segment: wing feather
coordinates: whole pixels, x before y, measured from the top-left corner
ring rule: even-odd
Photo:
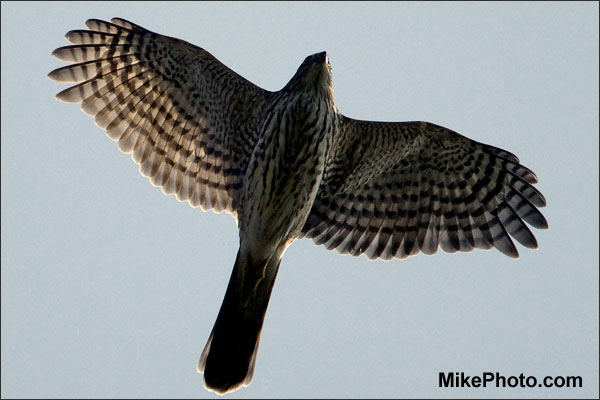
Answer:
[[[451,253],[458,251],[468,252],[476,248],[488,249],[492,247],[511,257],[519,257],[512,239],[529,248],[537,248],[537,241],[525,223],[540,229],[547,228],[548,224],[538,208],[546,205],[545,197],[532,185],[537,183],[537,176],[528,168],[522,165],[514,154],[499,148],[476,142],[445,128],[425,122],[391,123],[360,121],[341,116],[339,129],[334,138],[334,143],[324,174],[323,182],[303,230],[303,235],[340,252],[358,255],[365,253],[370,258],[405,258],[419,253],[433,254],[440,248]]]
[[[96,124],[107,132],[108,137],[118,142],[120,151],[131,154],[133,159],[139,166],[141,174],[148,177],[153,185],[162,187],[163,193],[176,195],[178,200],[218,212],[225,211],[236,215],[244,176],[252,151],[258,139],[258,121],[272,94],[252,84],[222,64],[208,52],[185,41],[157,34],[121,18],[114,18],[110,22],[93,19],[86,21],[87,30],[72,30],[65,35],[72,44],[54,50],[53,55],[58,59],[72,64],[56,69],[47,75],[55,81],[75,84],[56,95],[58,99],[67,102],[80,103],[83,111],[94,117]]]

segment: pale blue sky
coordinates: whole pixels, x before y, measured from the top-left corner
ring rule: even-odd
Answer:
[[[443,125],[471,138],[509,150],[536,173],[549,205],[543,210],[551,229],[535,232],[541,247],[536,252],[520,247],[521,259],[513,260],[496,251],[477,251],[467,254],[438,254],[388,262],[341,256],[301,239],[286,252],[267,314],[253,384],[227,397],[598,397],[598,3],[174,3],[2,3],[2,244],[2,315],[1,360],[2,397],[217,397],[205,390],[195,366],[218,312],[236,255],[238,235],[233,218],[195,209],[164,195],[139,174],[135,165],[77,106],[57,102],[53,95],[66,87],[46,79],[47,72],[63,64],[51,57],[52,49],[66,44],[64,33],[84,27],[85,19],[121,16],[156,32],[182,38],[206,49],[238,73],[268,90],[281,89],[307,55],[326,49],[332,65],[336,102],[342,113],[355,118],[390,121],[423,120]],[[439,371],[463,371],[472,376],[495,370],[504,375],[582,375],[583,389],[534,388],[439,389]]]

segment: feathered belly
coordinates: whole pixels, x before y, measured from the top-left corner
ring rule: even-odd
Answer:
[[[324,146],[316,142],[311,150],[295,152],[297,157],[290,162],[289,157],[271,157],[264,159],[262,166],[258,166],[250,176],[246,186],[248,190],[241,217],[240,232],[241,237],[250,237],[255,241],[272,244],[281,244],[297,237],[307,218],[317,193],[323,174],[325,155]]]
[[[264,247],[288,245],[298,236],[310,212],[322,179],[327,153],[330,148],[335,115],[329,103],[311,101],[300,97],[290,102],[278,113],[274,113],[266,120],[259,140],[254,150],[246,176],[244,199],[239,215],[240,240],[252,243],[252,247]]]

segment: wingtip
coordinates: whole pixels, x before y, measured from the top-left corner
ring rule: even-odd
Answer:
[[[537,239],[532,234],[531,241],[523,243],[522,244],[526,247],[533,250],[538,249],[539,245]]]
[[[532,171],[527,171],[529,172],[528,175],[527,179],[529,182],[530,183],[534,184],[538,183],[538,178],[536,174]]]
[[[61,82],[60,78],[59,80],[60,71],[59,73],[60,68],[50,71],[47,75],[47,78],[55,82]]]
[[[65,103],[69,103],[69,102],[64,100],[60,95],[60,93],[59,93],[55,95],[55,99],[58,101]]]
[[[80,103],[80,101],[74,100],[73,101],[69,95],[69,92],[70,88],[69,88],[62,91],[55,95],[55,99],[62,102],[67,103]]]
[[[509,257],[514,259],[518,259],[520,256],[518,250],[512,241],[513,240],[507,239],[509,240],[505,243],[502,242],[497,245],[496,243],[494,246],[498,250],[503,254]]]
[[[85,24],[88,29],[93,30],[96,25],[102,25],[107,24],[107,22],[103,20],[95,18],[90,18],[85,21]]]
[[[533,204],[540,208],[542,207],[546,207],[547,205],[547,201],[544,195],[539,192],[538,193],[538,202],[536,205],[535,203]]]

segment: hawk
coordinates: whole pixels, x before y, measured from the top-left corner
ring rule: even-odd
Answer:
[[[86,23],[88,30],[72,30],[65,35],[72,45],[55,49],[52,55],[71,64],[48,73],[51,80],[77,84],[56,95],[61,102],[80,103],[83,111],[94,117],[96,124],[139,164],[139,171],[166,194],[175,194],[178,200],[203,209],[231,213],[239,227],[239,249],[220,312],[197,366],[208,390],[223,394],[248,385],[252,379],[262,325],[283,253],[297,238],[309,238],[320,245],[356,256],[364,254],[371,259],[402,259],[419,253],[434,254],[439,247],[447,252],[495,248],[510,257],[519,257],[512,239],[529,248],[537,248],[536,239],[526,224],[544,230],[548,225],[538,208],[546,205],[545,197],[534,187],[536,175],[508,151],[472,140],[446,128],[427,122],[377,122],[357,120],[341,114],[334,103],[331,68],[325,51],[307,57],[284,88],[275,92],[263,90],[229,69],[205,50],[179,39],[157,34],[119,17],[107,22],[91,18]]]

